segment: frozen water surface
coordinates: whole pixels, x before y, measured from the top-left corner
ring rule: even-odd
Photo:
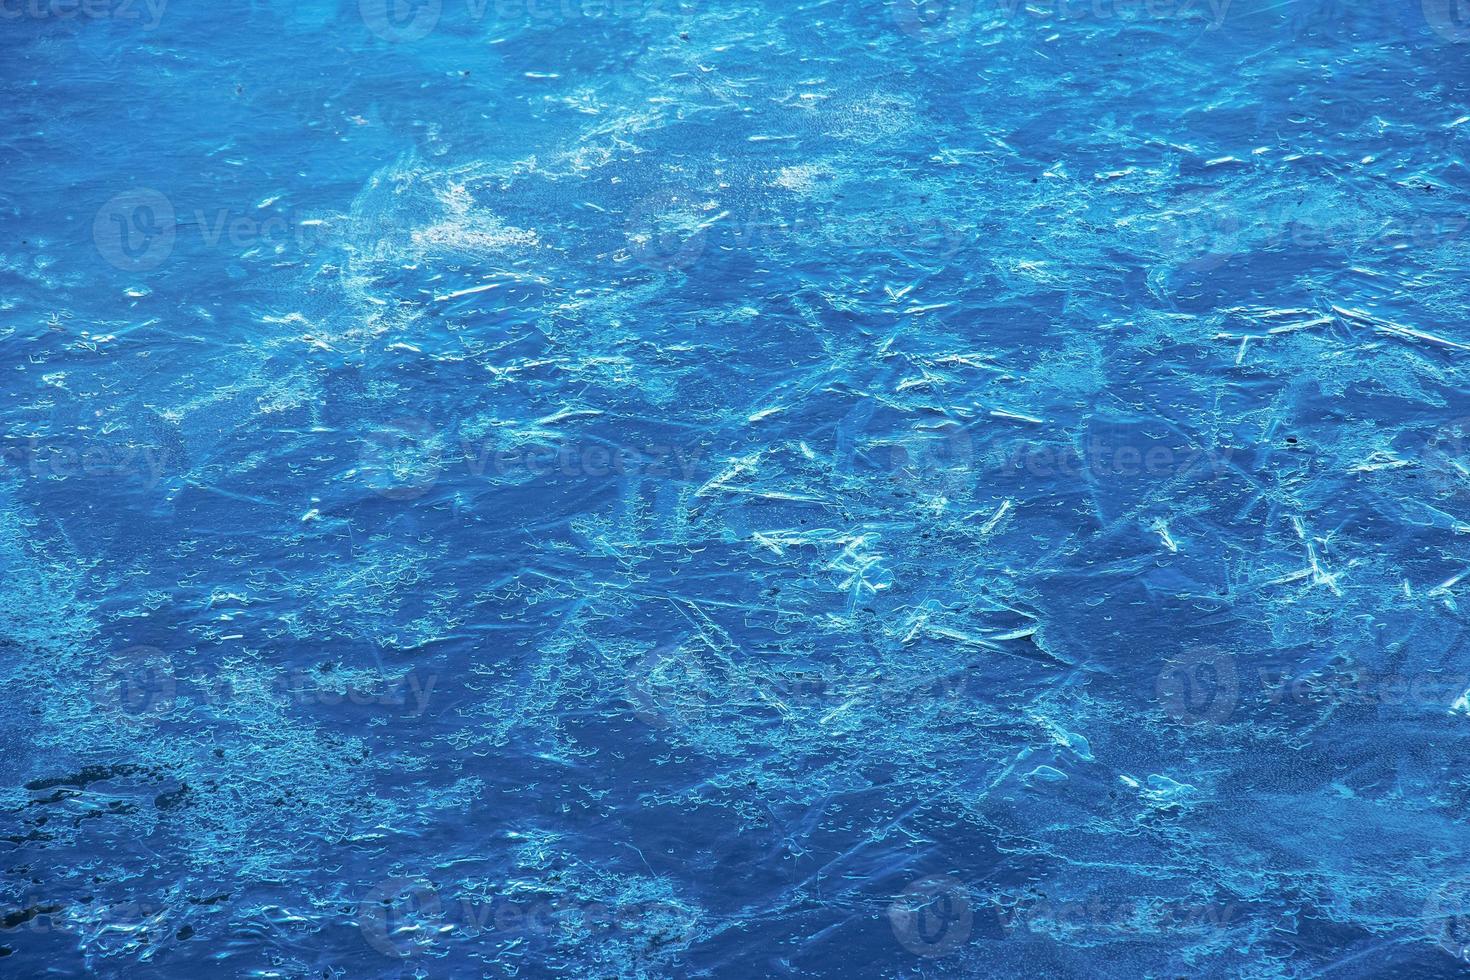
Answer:
[[[1455,976],[1470,943],[1470,648],[1470,417],[1465,391],[1470,344],[1470,11],[1451,1],[786,2],[718,0],[378,0],[284,3],[18,0],[0,7],[0,679],[0,972],[25,977]]]

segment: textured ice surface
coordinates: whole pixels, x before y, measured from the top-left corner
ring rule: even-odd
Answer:
[[[807,2],[556,0],[27,4],[0,6],[0,654],[0,972],[17,976],[1456,976],[1470,946],[1470,661],[1461,602],[1470,587],[1470,322],[1470,21],[1454,2]]]

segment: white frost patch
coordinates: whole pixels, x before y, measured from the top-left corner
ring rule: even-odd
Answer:
[[[451,182],[436,190],[435,196],[443,208],[443,219],[412,230],[411,239],[415,250],[498,251],[515,248],[533,247],[539,243],[535,230],[525,230],[507,225],[494,214],[477,207],[472,192],[461,182]]]
[[[836,124],[829,134],[850,139],[865,144],[872,144],[897,137],[915,128],[915,107],[911,100],[881,92],[847,102],[834,111]]]
[[[486,215],[455,220],[442,221],[426,227],[415,229],[412,233],[412,241],[416,249],[488,252],[537,246],[539,240],[536,232],[508,226],[493,216]]]
[[[831,176],[831,171],[822,165],[809,164],[782,168],[774,180],[773,185],[797,194],[809,194],[815,189],[817,180]]]

